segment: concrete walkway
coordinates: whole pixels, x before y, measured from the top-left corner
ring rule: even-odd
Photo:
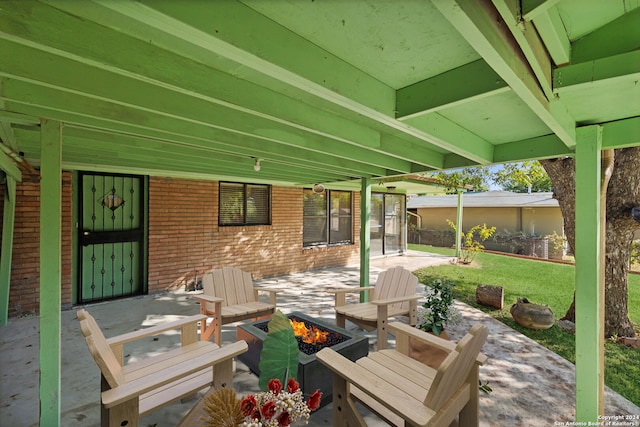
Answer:
[[[464,322],[448,330],[452,340],[458,340],[477,321],[489,327],[489,338],[483,349],[490,361],[480,370],[481,381],[488,382],[494,392],[480,396],[480,418],[482,426],[551,426],[575,420],[575,378],[573,365],[524,336],[481,312],[458,302],[457,307],[463,312]],[[0,426],[30,427],[38,425],[38,390],[39,318],[11,319],[8,325],[0,328]],[[99,372],[88,352],[75,317],[75,310],[62,312],[62,426],[99,426]],[[198,306],[191,293],[181,290],[159,295],[135,298],[87,306],[108,337],[198,313]],[[286,289],[278,296],[278,306],[285,313],[299,310],[334,323],[333,300],[323,289],[358,285],[360,268],[353,266],[304,272],[256,281],[258,285]],[[371,280],[373,284],[379,271],[397,265],[402,265],[411,270],[450,261],[446,257],[409,251],[406,256],[372,259]],[[140,426],[168,427],[177,425],[197,401],[193,400],[172,404],[143,418]],[[606,415],[640,415],[640,408],[608,389],[606,393]],[[144,342],[126,349],[130,361],[148,354],[151,348],[162,350],[175,344],[174,336],[163,336],[156,341]],[[233,386],[241,394],[258,391],[257,379],[242,363],[238,361]],[[331,404],[312,414],[310,426],[331,426]],[[235,325],[225,325],[223,332],[223,342],[235,341]],[[369,413],[366,418],[370,426],[386,426]],[[370,351],[375,350],[375,334],[369,333]]]

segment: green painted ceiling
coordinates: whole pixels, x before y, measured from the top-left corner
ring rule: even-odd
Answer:
[[[638,0],[270,0],[183,0],[93,0],[0,0],[0,167],[12,175],[19,175],[13,162],[23,160],[36,167],[40,164],[40,119],[63,121],[63,168],[70,169],[301,185],[320,183],[355,189],[361,176],[375,179],[474,165],[571,155],[575,151],[577,127],[602,123],[605,148],[640,145],[640,9]],[[253,171],[254,158],[261,158],[261,171]]]

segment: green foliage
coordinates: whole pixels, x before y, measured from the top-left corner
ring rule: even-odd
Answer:
[[[480,253],[477,260],[478,267],[461,268],[453,265],[442,265],[425,268],[414,272],[421,282],[441,277],[455,281],[454,294],[455,298],[486,313],[575,364],[575,336],[563,331],[555,325],[548,330],[538,331],[525,328],[515,323],[509,312],[510,303],[514,303],[518,297],[526,297],[533,302],[549,306],[558,319],[564,314],[572,302],[575,283],[575,268],[571,265],[544,262],[485,253]],[[637,386],[640,382],[640,351],[609,341],[605,341],[605,381],[608,386],[635,404],[640,406],[640,390]],[[475,300],[476,287],[480,284],[490,284],[503,287],[506,307],[500,310],[478,305]],[[628,274],[629,310],[629,317],[634,324],[640,324],[640,274]],[[453,249],[416,245],[409,245],[409,249],[453,256]]]
[[[524,193],[528,192],[530,187],[532,192],[547,192],[553,190],[552,182],[544,169],[538,161],[524,161],[526,162],[510,163],[504,164],[502,169],[497,171],[493,176],[493,182],[501,186],[503,190],[520,193]]]
[[[468,168],[460,169],[455,171],[434,173],[433,176],[441,181],[445,187],[445,192],[448,194],[455,194],[458,190],[458,189],[469,185],[473,187],[473,191],[481,192],[484,191],[488,191],[491,172],[489,168],[485,167],[470,167]]]
[[[440,335],[447,324],[457,323],[461,319],[461,315],[453,305],[454,298],[453,293],[453,287],[456,282],[443,278],[434,278],[428,282],[424,282],[426,286],[425,293],[425,301],[418,311],[418,322],[417,327],[422,330]]]
[[[640,265],[640,240],[634,240],[632,243],[631,247],[630,264],[633,265]]]
[[[294,332],[289,320],[280,310],[276,310],[268,324],[268,333],[263,343],[263,348],[260,357],[259,368],[260,372],[259,383],[260,390],[267,392],[268,388],[268,384],[271,379],[280,379],[283,384],[286,384],[288,378],[292,378],[297,379],[299,356],[299,352],[298,343],[295,337]]]
[[[462,245],[459,261],[464,264],[470,264],[474,260],[478,253],[483,252],[485,247],[482,243],[494,234],[496,230],[496,226],[489,227],[485,224],[481,225],[476,225],[466,232],[462,231]],[[457,232],[456,224],[447,219],[447,222],[452,229]],[[476,239],[476,234],[478,239]]]

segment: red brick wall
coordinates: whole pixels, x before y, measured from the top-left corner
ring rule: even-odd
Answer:
[[[23,182],[17,183],[16,190],[16,206],[13,245],[11,285],[9,299],[9,316],[13,317],[28,314],[37,313],[39,308],[39,268],[40,186],[38,180],[27,174],[23,174]],[[72,297],[71,291],[72,223],[71,209],[72,197],[71,172],[64,172],[62,180],[62,204],[61,281],[62,289],[61,300],[63,306],[70,306]]]
[[[317,268],[357,263],[359,254],[359,214],[354,215],[354,245],[312,249],[302,249],[302,188],[272,187],[272,226],[221,227],[217,226],[218,212],[218,182],[160,178],[150,178],[149,189],[149,293],[179,287],[192,280],[196,270],[204,270],[232,265],[251,272],[255,278],[265,277]],[[355,212],[359,212],[359,197],[354,197]]]
[[[218,182],[150,177],[149,182],[149,224],[148,291],[152,293],[178,288],[192,279],[195,271],[231,265],[250,271],[257,278],[326,267],[357,263],[359,254],[359,195],[354,196],[354,245],[309,249],[302,249],[302,188],[272,187],[272,226],[217,227]],[[25,174],[24,181],[17,185],[16,218],[13,251],[11,287],[9,301],[9,316],[13,317],[38,312],[39,300],[39,183]],[[63,175],[62,204],[62,304],[65,308],[72,304],[72,258],[77,250],[72,247],[72,174],[66,171]]]

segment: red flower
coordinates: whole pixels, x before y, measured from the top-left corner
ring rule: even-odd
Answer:
[[[281,427],[286,427],[290,425],[291,421],[289,413],[285,411],[284,411],[277,417],[278,425]]]
[[[262,406],[261,411],[263,417],[268,420],[269,419],[273,418],[276,412],[276,406],[275,402],[271,401],[268,401]]]
[[[240,408],[242,413],[244,417],[252,416],[254,413],[257,406],[257,402],[254,396],[252,395],[248,395],[241,401]]]
[[[277,379],[271,379],[268,384],[268,388],[272,393],[276,395],[280,393],[281,392],[283,387],[281,382]]]
[[[290,393],[295,393],[299,388],[299,383],[293,378],[289,378],[287,385],[287,391]]]
[[[307,405],[311,411],[313,411],[319,408],[322,396],[322,392],[321,392],[317,389],[316,389],[307,400]]]

